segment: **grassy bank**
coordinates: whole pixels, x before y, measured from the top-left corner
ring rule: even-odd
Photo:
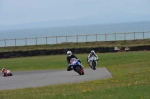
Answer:
[[[150,91],[150,65],[149,67],[150,61],[149,62],[150,56],[150,52],[146,51],[147,52],[138,52],[106,53],[98,54],[99,58],[100,58],[99,63],[99,67],[107,67],[114,75],[114,77],[112,78],[101,80],[97,80],[78,83],[66,84],[49,86],[34,88],[30,88],[11,90],[0,91],[0,99],[54,99],[94,99],[92,98],[99,99],[149,99],[150,97],[149,93]],[[1,59],[0,62],[0,68],[5,67],[11,69],[12,71],[19,70],[31,70],[52,69],[66,69],[67,64],[66,61],[66,55],[56,55],[54,56],[50,55],[52,56],[32,57],[19,58],[7,59]],[[89,68],[87,65],[86,60],[87,54],[79,54],[77,55],[81,60],[85,68]]]
[[[42,45],[38,45],[24,46],[14,46],[4,47],[0,47],[0,52],[18,51],[34,50],[50,49],[60,49],[64,48],[62,49],[75,48],[82,48],[97,47],[109,47],[111,46],[115,47],[113,46],[123,47],[138,46],[150,45],[150,39],[145,39],[143,40],[132,40],[116,41],[105,41],[93,42],[73,43],[70,42],[70,43],[53,44]]]

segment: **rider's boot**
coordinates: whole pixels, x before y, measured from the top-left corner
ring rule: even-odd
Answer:
[[[71,66],[68,66],[67,71],[71,71],[72,70]]]
[[[88,63],[92,70],[92,65],[91,67],[90,62]]]
[[[84,68],[83,64],[82,66],[81,64],[82,68]]]

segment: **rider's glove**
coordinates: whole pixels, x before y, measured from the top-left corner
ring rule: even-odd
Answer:
[[[78,60],[80,63],[82,62],[78,59]]]

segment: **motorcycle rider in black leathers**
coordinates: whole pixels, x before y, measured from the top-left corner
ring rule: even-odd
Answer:
[[[78,59],[81,64],[81,62],[74,54],[73,55],[71,51],[67,51],[67,60],[69,67],[68,65],[67,71],[73,70],[72,69],[70,65],[70,61],[73,57],[74,58]],[[82,67],[84,67],[83,64]]]

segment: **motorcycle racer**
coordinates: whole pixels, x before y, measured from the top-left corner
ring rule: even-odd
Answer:
[[[2,67],[1,73],[7,73],[7,69],[3,68]]]
[[[90,58],[94,56],[94,58],[95,56],[98,62],[98,57],[94,50],[91,50],[91,51],[87,58],[87,62],[92,69],[92,66],[90,64]]]
[[[70,65],[70,61],[73,57],[74,58],[78,59],[78,60],[81,64],[81,61],[73,54],[72,53],[71,51],[67,51],[67,61],[69,65],[67,69],[67,71],[73,70],[72,69]],[[81,65],[82,66],[82,70],[84,66],[82,65]]]
[[[9,76],[13,76],[11,72],[9,72],[11,71],[4,68],[2,68],[1,72],[4,77]]]

